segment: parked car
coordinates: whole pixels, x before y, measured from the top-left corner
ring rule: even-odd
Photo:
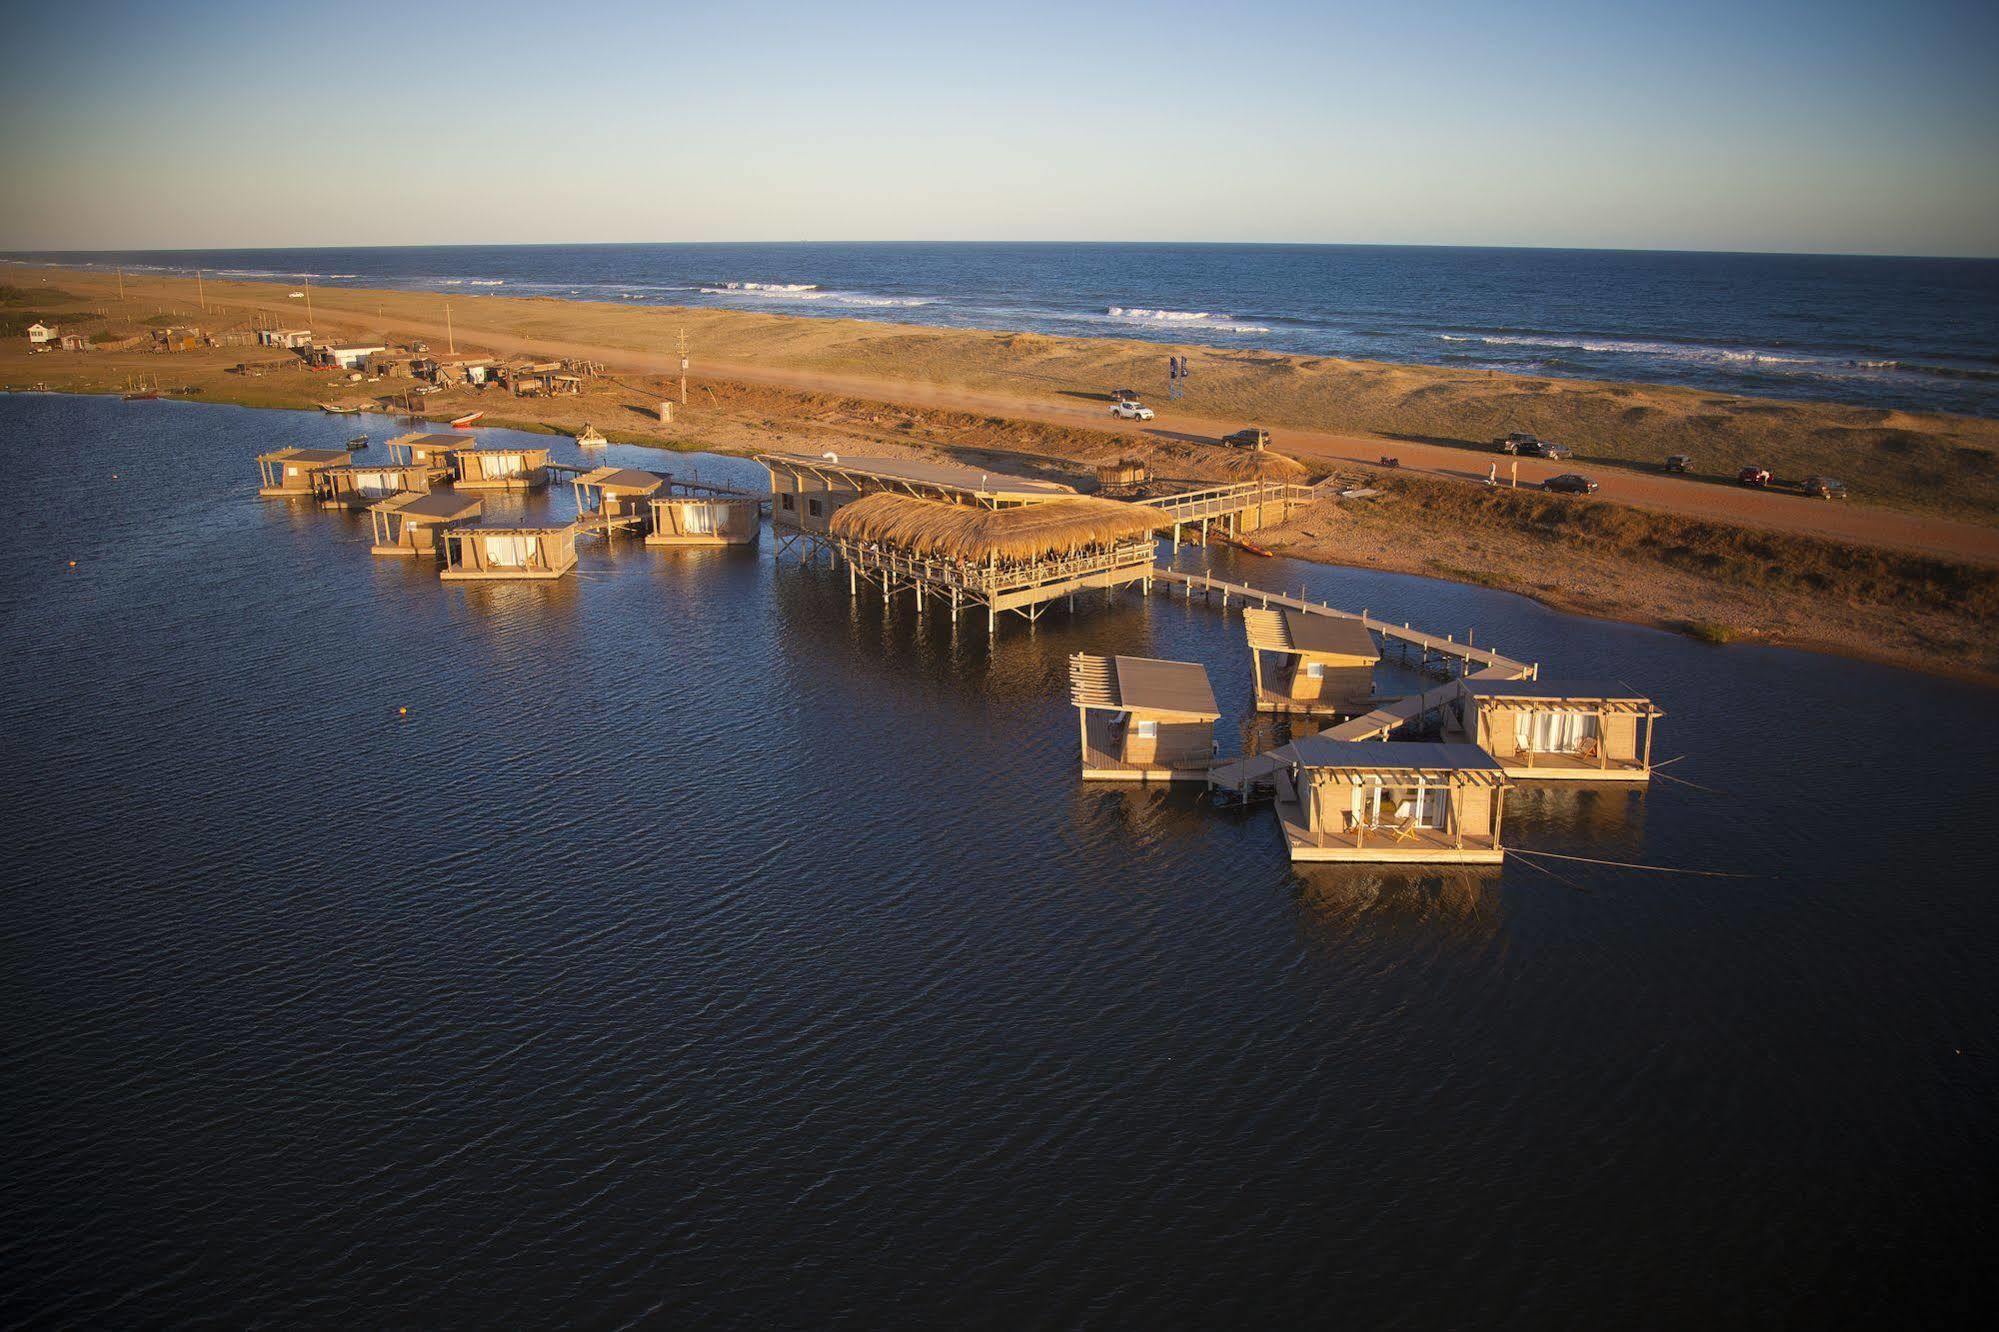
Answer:
[[[1684,474],[1690,472],[1692,461],[1691,456],[1684,454],[1675,454],[1669,456],[1665,461],[1665,470],[1669,473],[1675,473]]]
[[[1499,451],[1520,456],[1559,460],[1570,458],[1574,455],[1568,447],[1543,440],[1531,434],[1516,432],[1495,442]]]
[[[1122,419],[1148,421],[1155,419],[1155,413],[1136,399],[1118,401],[1110,410],[1112,416]]]
[[[1111,390],[1110,397],[1116,402],[1122,403],[1139,401],[1140,396],[1136,390],[1128,388],[1119,388]]]
[[[1582,475],[1570,473],[1558,475],[1543,482],[1544,489],[1556,493],[1588,495],[1595,493],[1599,488],[1597,483]]]
[[[1810,476],[1804,483],[1805,494],[1815,497],[1826,499],[1845,499],[1848,495],[1847,488],[1843,482],[1827,476]]]
[[[1221,443],[1226,446],[1261,451],[1267,448],[1270,439],[1268,430],[1258,427],[1248,427],[1223,437]]]
[[[1758,488],[1767,488],[1773,479],[1769,470],[1758,465],[1750,465],[1741,468],[1738,474],[1738,482],[1743,485]]]

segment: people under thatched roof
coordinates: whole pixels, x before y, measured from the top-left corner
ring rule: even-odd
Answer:
[[[840,508],[829,521],[831,535],[848,540],[879,543],[916,556],[981,564],[991,562],[1014,563],[1074,555],[1108,548],[1149,536],[1161,522],[1160,514],[1148,508],[1090,497],[1063,498],[1009,508],[989,509],[889,493],[869,494]]]

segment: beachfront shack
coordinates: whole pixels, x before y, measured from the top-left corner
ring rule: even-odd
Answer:
[[[1136,657],[1075,654],[1070,657],[1071,702],[1078,710],[1083,780],[1204,781],[1215,754],[1214,724],[1221,718],[1206,671],[1200,664]]]
[[[441,477],[451,475],[450,457],[458,451],[476,448],[478,442],[474,436],[454,433],[431,433],[413,432],[387,440],[385,448],[391,462],[422,466],[432,469]]]
[[[59,329],[55,326],[50,326],[38,321],[30,324],[26,330],[26,335],[29,342],[37,347],[55,340],[59,337]]]
[[[424,492],[430,489],[436,474],[430,467],[407,464],[351,464],[322,468],[311,477],[313,496],[323,508],[364,509],[383,499],[405,492]]]
[[[587,528],[604,532],[642,527],[650,515],[648,500],[666,485],[664,477],[648,471],[604,466],[577,475],[573,481],[578,519]]]
[[[352,463],[352,454],[343,450],[287,447],[258,455],[257,461],[260,473],[259,496],[284,498],[309,497],[314,493],[314,474],[328,468]]]
[[[458,449],[449,456],[455,484],[459,489],[478,490],[529,490],[541,488],[548,480],[549,449],[529,447],[518,448]]]
[[[1496,758],[1509,779],[1645,782],[1649,780],[1654,724],[1665,713],[1650,700],[1629,687],[1614,682],[1467,678],[1461,681],[1461,695],[1445,710],[1445,735],[1481,746]]]
[[[477,518],[482,510],[480,498],[447,490],[424,492],[407,492],[391,496],[369,506],[375,536],[370,551],[375,555],[437,558],[442,555],[444,534]]]
[[[755,544],[761,531],[761,501],[757,496],[719,492],[702,493],[699,487],[684,487],[678,484],[670,488],[676,493],[650,498],[651,524],[645,543],[651,546],[726,546]]]
[[[1474,744],[1341,741],[1316,736],[1292,742],[1293,763],[1275,774],[1276,808],[1293,862],[1498,863],[1504,858],[1501,834],[1506,777],[1497,760]]]
[[[911,591],[919,615],[930,598],[947,603],[954,617],[965,607],[984,607],[992,630],[1002,612],[1016,613],[1032,622],[1052,603],[1095,588],[1110,594],[1131,583],[1149,587],[1154,553],[1152,533],[1164,520],[1157,510],[1078,494],[1067,485],[982,471],[957,464],[905,459],[769,454],[758,456],[769,472],[773,491],[772,526],[779,553],[802,542],[809,558],[824,550],[849,570],[850,592],[864,580],[881,590],[885,604],[897,591]]]
[[[1295,609],[1275,610],[1252,608],[1245,610],[1246,635],[1252,658],[1256,706],[1259,711],[1298,715],[1344,715],[1367,712],[1375,686],[1374,673],[1382,653],[1371,632],[1356,618]]]
[[[530,527],[455,527],[443,531],[444,564],[439,577],[446,580],[544,580],[562,577],[577,565],[575,523],[558,526]]]
[[[259,330],[259,339],[262,345],[293,350],[302,350],[310,347],[312,342],[312,334],[310,329],[295,329],[276,328]]]

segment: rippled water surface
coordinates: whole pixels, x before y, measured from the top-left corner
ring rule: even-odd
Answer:
[[[172,403],[23,397],[0,401],[9,465],[0,610],[5,969],[0,1285],[8,1322],[385,1326],[623,1325],[1631,1325],[1816,1322],[1952,1310],[1988,1293],[1995,1148],[1994,695],[1973,687],[1784,650],[1710,648],[1658,632],[1564,617],[1507,595],[1404,577],[1260,560],[1228,572],[1489,641],[1558,673],[1642,682],[1666,707],[1660,754],[1686,754],[1648,793],[1518,790],[1506,826],[1521,847],[1750,876],[1686,878],[1565,862],[1434,873],[1288,865],[1269,812],[1218,813],[1192,793],[1079,786],[1064,661],[1074,649],[1201,659],[1238,732],[1249,676],[1240,623],[1196,602],[1135,597],[1000,634],[848,598],[844,577],[751,552],[667,552],[586,542],[578,574],[555,585],[443,586],[429,569],[369,556],[364,522],[254,498],[256,451],[340,442],[349,420]],[[711,476],[757,474],[738,461],[672,459]]]

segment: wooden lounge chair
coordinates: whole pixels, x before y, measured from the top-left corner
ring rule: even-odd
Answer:
[[[1397,843],[1413,839],[1417,836],[1419,829],[1414,819],[1404,816],[1383,825],[1381,830],[1388,833]]]

